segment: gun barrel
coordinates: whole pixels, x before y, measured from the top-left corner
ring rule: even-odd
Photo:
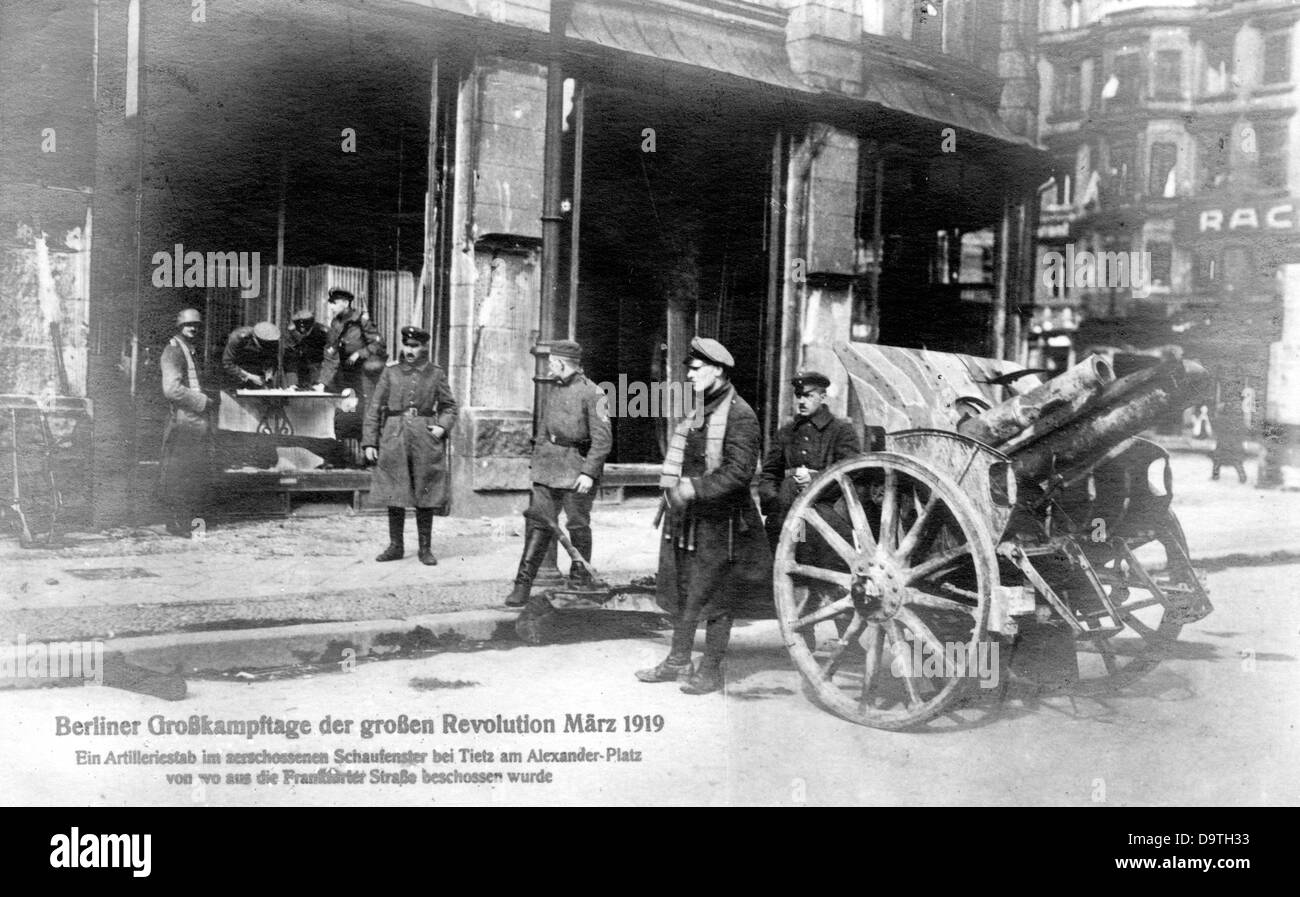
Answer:
[[[958,432],[979,440],[990,446],[1001,445],[1045,416],[1064,409],[1080,410],[1116,379],[1109,363],[1099,356],[1092,355],[1060,374],[1026,393],[1012,397],[959,424]]]
[[[1108,386],[1094,402],[1048,429],[1035,427],[1025,432],[1028,438],[1005,450],[1013,459],[1013,467],[1018,477],[1039,482],[1054,472],[1061,473],[1088,463],[1121,442],[1145,429],[1172,407],[1184,407],[1197,399],[1206,376],[1204,368],[1194,362],[1171,361],[1126,377]]]

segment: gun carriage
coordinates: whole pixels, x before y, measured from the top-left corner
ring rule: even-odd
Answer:
[[[1151,671],[1167,654],[1183,628],[1213,610],[1171,506],[1172,475],[1166,450],[1138,435],[1165,413],[1196,401],[1205,373],[1196,363],[1171,360],[1117,380],[1107,362],[1095,355],[1047,382],[1014,363],[965,355],[874,345],[834,347],[849,375],[851,416],[870,450],[819,472],[790,508],[773,561],[774,606],[785,646],[820,706],[852,722],[884,729],[913,728],[953,710],[975,684],[1015,672],[1078,693],[1116,689]],[[654,577],[625,585],[553,590],[530,602],[515,627],[524,640],[537,645],[553,636],[557,611],[609,610],[654,613]],[[988,660],[1001,664],[992,678]]]
[[[1137,435],[1169,410],[1192,402],[1205,377],[1199,365],[1174,359],[1116,381],[1109,364],[1094,355],[1049,382],[1006,361],[894,347],[839,345],[835,350],[849,373],[854,421],[886,431],[879,449],[842,461],[819,474],[792,505],[775,554],[774,577],[777,615],[786,646],[821,706],[855,723],[896,730],[924,723],[949,710],[978,678],[977,658],[1001,658],[1005,667],[1086,692],[1122,687],[1156,667],[1184,627],[1212,609],[1171,508],[1172,479],[1167,452]]]

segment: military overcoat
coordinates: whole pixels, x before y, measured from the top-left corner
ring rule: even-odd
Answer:
[[[362,446],[378,448],[378,460],[372,474],[371,496],[374,501],[391,506],[430,508],[446,514],[449,503],[449,486],[446,450],[446,442],[457,419],[458,405],[449,388],[445,374],[440,367],[426,359],[422,365],[411,365],[404,362],[386,367],[365,410]],[[441,426],[445,432],[440,438],[429,431],[431,425]]]

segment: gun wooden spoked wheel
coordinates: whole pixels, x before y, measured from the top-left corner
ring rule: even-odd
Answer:
[[[825,470],[795,501],[784,524],[774,563],[775,604],[785,645],[820,705],[849,721],[878,728],[901,729],[923,723],[946,711],[981,672],[998,659],[986,642],[989,601],[998,571],[992,539],[970,501],[950,478],[905,455],[883,452],[848,458]],[[834,635],[821,648],[810,647],[809,633],[830,622],[823,630]]]
[[[1098,549],[1089,550],[1099,579],[1125,630],[1109,637],[1079,640],[1077,655],[1079,680],[1076,692],[1093,695],[1126,687],[1151,671],[1171,653],[1184,625],[1206,616],[1212,608],[1197,571],[1191,565],[1182,528],[1173,512],[1165,509],[1160,516],[1130,534],[1115,536]],[[1090,612],[1105,622],[1110,614],[1094,606]]]

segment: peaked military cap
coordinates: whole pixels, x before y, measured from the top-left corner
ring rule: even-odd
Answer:
[[[186,308],[178,313],[176,320],[176,326],[180,327],[190,323],[197,324],[201,324],[202,319],[199,310],[192,308]]]
[[[796,390],[806,388],[816,388],[827,389],[830,385],[830,379],[825,375],[820,372],[813,370],[804,370],[798,372],[790,381]]]
[[[280,338],[280,331],[275,325],[269,322],[263,321],[254,325],[253,330],[254,337],[259,341],[265,343],[278,342]]]
[[[294,312],[292,319],[294,321],[315,321],[315,314],[313,310],[309,308],[302,308]]]
[[[401,338],[403,343],[412,342],[416,342],[422,345],[429,344],[431,337],[430,333],[422,328],[413,325],[409,325],[401,328]]]
[[[351,303],[355,298],[353,293],[345,289],[336,287],[329,290],[328,295],[329,301],[341,300]]]

